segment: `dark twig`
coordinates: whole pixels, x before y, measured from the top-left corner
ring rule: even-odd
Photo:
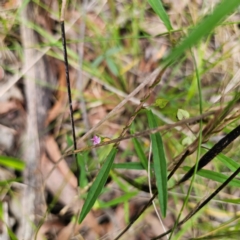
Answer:
[[[228,179],[205,200],[200,204],[192,211],[180,222],[178,223],[177,227],[181,226],[184,223],[188,220],[196,213],[214,197],[240,172],[240,168],[238,168]],[[114,240],[116,240],[120,238],[133,224],[141,215],[151,204],[151,203],[156,196],[157,196],[157,191],[152,198],[149,201],[143,208],[141,211],[129,224]],[[237,138],[240,134],[240,126],[239,126],[236,128],[226,136],[224,141],[220,140],[220,142],[223,141],[222,142],[225,147],[231,142]],[[157,237],[152,239],[152,240],[156,239],[159,239],[165,236],[171,232],[173,230],[171,229],[169,230],[163,234],[162,234]],[[228,135],[228,137],[230,140],[227,141],[228,144],[226,146],[226,138]],[[219,142],[209,151],[210,152],[217,144],[218,146]],[[201,161],[200,159],[199,163],[200,165],[200,161]],[[205,156],[204,154],[203,158]]]
[[[137,215],[138,216],[135,216],[124,230],[115,238],[113,239],[116,240],[120,239],[121,235],[122,237],[124,233],[127,232],[127,231],[133,224],[142,214],[152,203],[152,202],[157,195],[158,192],[154,193],[154,194],[148,202]]]
[[[198,171],[204,167],[206,165],[213,159],[221,152],[232,142],[240,135],[240,125],[239,125],[228,134],[224,137],[216,144],[200,159],[197,167],[197,171]],[[195,164],[182,178],[175,186],[177,186],[190,178],[193,174],[195,169]]]
[[[143,131],[132,134],[127,135],[123,137],[121,137],[104,142],[101,143],[96,145],[93,145],[81,148],[74,151],[73,152],[72,150],[67,152],[62,156],[65,157],[71,155],[74,153],[77,153],[89,150],[114,143],[125,140],[142,136],[144,136],[155,133],[161,131],[168,130],[178,126],[180,126],[187,123],[193,123],[200,120],[213,114],[215,114],[215,111],[211,111],[201,115],[187,119],[182,120],[178,122],[164,125],[165,126],[160,126],[156,128]]]
[[[202,133],[202,143],[207,142],[209,138],[214,132],[217,129],[219,132],[219,126],[221,122],[224,122],[227,116],[233,109],[235,105],[240,99],[240,94],[236,93],[233,99],[227,105],[223,110],[222,112],[219,108],[219,110],[215,112],[215,118],[211,120],[203,130]],[[192,154],[196,150],[198,143],[198,138],[184,150],[185,151],[173,159],[172,163],[168,166],[168,170],[176,170],[175,165],[179,165],[180,166],[187,156]],[[175,172],[174,171],[170,173],[172,174],[171,175]]]
[[[216,144],[211,150],[201,158],[199,162],[198,169],[203,165],[204,166],[212,159],[218,154],[228,145],[237,138],[240,134],[240,126],[238,126],[231,132]],[[222,185],[201,204],[196,208],[196,212],[190,212],[188,216],[176,226],[178,227],[188,220],[198,211],[205,205],[202,204],[207,204],[213,197],[217,195],[217,193],[223,189],[236,175],[236,172],[230,176]],[[116,240],[120,238],[133,224],[141,215],[151,204],[152,200],[154,199],[157,194],[157,191],[154,195],[141,211],[129,224],[114,240]],[[158,239],[166,235],[172,231],[172,229],[171,229],[158,237],[153,239]],[[192,170],[193,172],[194,170],[194,166],[189,172]],[[237,171],[238,171],[237,174],[240,170],[240,167]],[[205,155],[209,158],[206,159]],[[170,179],[171,175],[167,178]],[[202,158],[203,159],[205,160],[203,162]],[[179,184],[182,181],[180,180]],[[185,176],[189,174],[187,172],[187,174]],[[202,164],[206,163],[205,164],[205,165]],[[188,178],[190,177],[189,175]]]
[[[65,67],[66,73],[66,77],[68,96],[69,104],[70,116],[72,132],[73,141],[74,149],[75,151],[77,148],[76,138],[74,121],[73,113],[72,100],[71,93],[71,89],[69,75],[69,70],[67,54],[66,41],[65,32],[64,21],[61,21],[61,27],[62,41],[64,56]],[[76,156],[77,155],[73,154],[74,157],[76,162],[77,170],[77,179],[79,178],[80,170],[77,160]],[[79,180],[78,183],[79,185]]]
[[[196,206],[182,221],[178,223],[177,227],[179,227],[186,222],[194,215],[200,210],[211,200],[226,186],[227,186],[228,183],[234,179],[236,175],[238,175],[240,171],[240,166],[226,181],[222,184],[207,198],[201,203]],[[168,234],[173,230],[171,229],[166,232],[158,236],[151,239],[152,240],[160,239]]]
[[[178,170],[180,166],[189,154],[189,150],[187,148],[185,152],[185,153],[182,154],[182,156],[176,164],[168,176],[168,181],[170,179],[177,170],[177,168]]]
[[[59,163],[62,159],[68,156],[78,153],[91,150],[97,148],[111,144],[121,141],[129,139],[138,137],[143,136],[149,135],[151,133],[155,133],[157,132],[171,129],[177,126],[180,126],[187,123],[193,123],[209,116],[215,113],[215,111],[211,111],[198,116],[196,116],[192,118],[182,120],[176,123],[171,124],[167,124],[163,126],[158,127],[154,129],[150,129],[132,134],[127,135],[127,136],[114,139],[95,145],[87,146],[77,150],[73,151],[69,151],[64,154],[54,165],[54,167],[51,172],[47,175],[49,176],[52,174],[51,173]]]

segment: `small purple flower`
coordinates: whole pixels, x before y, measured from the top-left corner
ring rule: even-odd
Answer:
[[[95,135],[91,140],[94,146],[95,145],[96,145],[100,143],[101,142],[101,138]]]

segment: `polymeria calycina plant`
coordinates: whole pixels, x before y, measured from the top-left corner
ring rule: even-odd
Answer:
[[[163,60],[159,71],[152,82],[155,82],[148,88],[148,94],[143,99],[132,115],[126,126],[120,135],[120,138],[125,136],[133,121],[137,116],[139,112],[143,107],[143,104],[152,92],[152,89],[158,84],[165,69],[174,64],[185,52],[198,44],[201,39],[209,34],[235,9],[240,5],[239,1],[235,0],[230,1],[224,0],[213,10],[211,14],[206,17],[189,31],[188,35],[175,46]],[[171,177],[177,168],[174,168],[171,173],[167,177],[167,164],[162,137],[158,131],[150,134],[153,156],[153,170],[156,181],[156,191],[153,197],[158,196],[161,212],[163,217],[167,217],[168,193],[167,182]],[[118,152],[119,141],[112,148],[96,177],[89,191],[78,220],[80,224],[92,208],[95,202],[102,191],[112,168],[114,160]],[[148,1],[156,13],[163,22],[170,35],[173,28],[168,16],[160,0],[150,0]],[[216,155],[220,153],[216,152],[213,146],[213,155],[210,150],[211,156],[206,154],[199,162],[200,164],[198,167],[198,162],[191,168],[179,184],[193,176]],[[157,128],[158,124],[155,116],[150,109],[147,112],[148,124],[150,128]],[[239,129],[237,128],[227,135],[227,140],[230,135],[231,139],[225,145],[220,140],[221,150],[225,148],[228,144],[239,136]],[[199,76],[197,76],[200,105],[200,114],[202,114],[201,99],[201,86]],[[101,137],[95,136],[91,139],[94,146],[101,143]],[[200,133],[196,141],[198,141],[198,152],[197,156],[200,156],[200,150],[201,145],[202,131]],[[173,232],[178,223],[181,215],[181,211],[176,222],[172,229],[168,231]],[[144,209],[146,209],[154,198],[151,199]],[[125,230],[116,238],[118,240]],[[224,182],[224,186],[229,182],[227,182],[230,178]],[[182,162],[178,161],[178,168]],[[188,151],[184,156],[186,158],[188,155]],[[195,214],[199,209],[195,208]],[[187,222],[190,218],[186,218]],[[196,70],[196,75],[198,74]]]

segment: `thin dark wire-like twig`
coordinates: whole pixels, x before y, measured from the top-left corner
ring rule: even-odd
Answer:
[[[231,143],[238,137],[240,136],[240,125],[235,128],[218,142],[206,153],[205,153],[199,161],[199,162],[197,166],[197,171],[198,171],[204,167],[206,165],[212,160],[221,152]],[[188,180],[193,174],[196,166],[194,165],[178,182],[175,186],[175,187]]]
[[[68,93],[69,107],[70,113],[70,117],[72,132],[73,141],[74,149],[75,150],[77,149],[77,145],[76,138],[74,121],[73,114],[72,100],[71,93],[71,89],[69,75],[69,70],[67,54],[66,42],[65,31],[64,21],[61,21],[61,27],[62,41],[64,57],[65,66],[66,74],[67,89]],[[77,179],[79,178],[80,170],[77,160],[76,156],[74,153],[73,156],[75,158],[77,169]],[[79,180],[78,183],[79,185]]]
[[[164,125],[165,126],[161,126],[154,129],[150,129],[140,132],[134,133],[136,134],[130,134],[124,137],[122,137],[110,140],[110,141],[103,142],[99,144],[95,145],[87,146],[77,150],[73,151],[66,152],[66,153],[62,155],[62,156],[58,161],[54,163],[54,167],[53,168],[49,173],[45,180],[50,176],[52,172],[56,167],[62,159],[66,157],[74,154],[79,153],[104,146],[121,141],[129,139],[138,137],[143,136],[149,135],[151,133],[155,133],[157,132],[171,129],[177,126],[179,126],[188,123],[193,123],[200,120],[201,119],[209,116],[215,113],[215,111],[211,111],[203,114],[199,116],[196,116],[192,118],[182,120],[176,123]]]
[[[179,227],[186,222],[194,215],[200,210],[211,200],[231,181],[238,175],[240,171],[240,166],[226,181],[222,184],[210,195],[201,203],[194,208],[182,221],[178,223],[177,227]],[[158,236],[151,239],[152,240],[160,239],[172,231],[172,229],[171,229],[166,232]]]
[[[137,215],[138,216],[134,216],[136,217],[132,220],[131,221],[128,225],[118,236],[113,239],[116,240],[120,239],[121,236],[124,235],[125,231],[126,233],[127,231],[133,224],[142,214],[151,204],[155,197],[157,196],[158,192],[154,193],[154,194],[148,202]]]
[[[221,145],[221,150],[223,150],[228,144],[236,139],[236,137],[240,135],[240,126],[238,126],[224,138],[224,141],[222,141],[226,144]],[[144,207],[141,211],[129,224],[114,240],[116,240],[123,235],[140,216],[147,208],[151,204],[152,200],[152,198]],[[223,184],[206,199],[203,203],[207,204],[211,199],[210,197],[212,197],[212,198],[220,191],[232,180],[235,175],[236,177],[236,172],[233,173]],[[178,223],[175,227],[178,227],[184,223],[183,221],[186,221],[192,216],[196,213],[191,212],[188,216],[190,217],[188,219],[187,216],[184,220]],[[161,235],[160,234],[160,238],[170,233],[173,229],[173,228]],[[212,157],[211,159],[215,157],[219,153],[218,151],[216,155],[210,154],[212,155],[208,158]],[[197,211],[201,210],[199,209],[198,209],[201,205],[201,209],[204,205],[200,204],[197,209]],[[219,149],[219,143],[218,143],[212,148],[214,149],[216,145],[217,145]],[[154,197],[158,194],[156,192],[153,197]],[[239,172],[240,171],[240,167],[237,171]],[[228,137],[228,140],[226,140],[226,137]],[[158,238],[152,238],[155,239],[160,239]],[[167,179],[169,180],[171,176]],[[232,133],[233,131],[234,133],[234,134]]]

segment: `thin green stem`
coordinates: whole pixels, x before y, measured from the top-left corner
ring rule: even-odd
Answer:
[[[194,182],[198,166],[198,164],[200,157],[201,152],[202,134],[202,120],[201,118],[200,123],[199,138],[197,152],[197,158],[193,176],[191,180],[191,181],[187,194],[177,219],[172,230],[170,235],[169,240],[172,238],[174,231],[176,228],[178,224],[181,217],[182,213],[188,202],[189,197],[193,186],[193,182]],[[196,77],[197,81],[198,88],[199,104],[199,111],[201,115],[203,111],[202,100],[202,92],[200,78],[198,69],[198,65],[194,55],[192,51],[191,52],[193,59],[195,70]]]

